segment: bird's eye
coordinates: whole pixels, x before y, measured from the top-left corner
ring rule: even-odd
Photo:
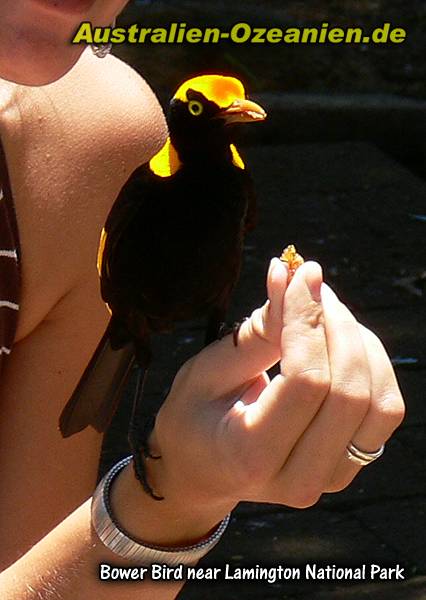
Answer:
[[[198,116],[201,115],[204,109],[202,103],[198,101],[193,100],[189,102],[188,107],[189,112],[194,116]]]

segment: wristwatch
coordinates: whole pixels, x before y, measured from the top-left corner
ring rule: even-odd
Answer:
[[[227,527],[230,520],[230,513],[226,516],[208,537],[196,543],[187,546],[175,547],[165,547],[146,543],[140,540],[133,539],[117,521],[113,514],[110,503],[110,488],[117,474],[132,461],[132,456],[128,456],[116,464],[104,477],[98,485],[93,495],[91,509],[92,524],[99,538],[106,547],[116,554],[144,566],[149,566],[153,564],[164,564],[170,566],[194,564],[211,550],[219,541]]]

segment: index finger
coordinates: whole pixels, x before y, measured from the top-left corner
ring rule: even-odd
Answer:
[[[260,393],[257,399],[249,404],[237,403],[230,416],[229,429],[238,439],[242,438],[248,454],[262,466],[262,473],[278,471],[285,462],[300,438],[309,426],[322,404],[329,390],[329,364],[320,293],[322,278],[321,268],[318,264],[309,262],[298,269],[285,295],[283,315],[281,374],[276,376]]]
[[[281,374],[274,378],[271,383],[258,398],[257,407],[250,405],[250,409],[257,413],[259,419],[267,429],[280,421],[280,415],[285,413],[288,420],[288,407],[294,405],[301,419],[300,423],[307,426],[315,414],[329,389],[330,371],[320,291],[322,280],[322,269],[317,263],[307,262],[298,269],[285,295],[283,306],[283,324],[281,338]],[[310,408],[305,415],[302,408],[306,403]],[[302,433],[298,425],[298,436]]]
[[[329,367],[321,295],[322,271],[319,263],[307,262],[297,270],[285,296],[283,309],[282,348],[281,373],[286,377],[302,377],[309,373],[317,373],[323,379],[329,380]]]

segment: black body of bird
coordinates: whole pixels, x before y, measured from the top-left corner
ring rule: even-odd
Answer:
[[[168,117],[169,137],[161,151],[146,165],[140,167],[130,177],[113,206],[101,237],[98,260],[102,297],[111,311],[111,320],[107,330],[72,397],[61,415],[60,425],[63,436],[71,435],[90,425],[103,432],[113,417],[134,358],[145,371],[151,362],[150,333],[171,330],[175,322],[207,315],[206,344],[216,339],[240,271],[244,233],[254,225],[255,205],[251,179],[231,140],[235,123],[262,120],[267,116],[261,107],[246,99],[243,85],[235,78],[216,75],[205,75],[186,81],[171,100]],[[129,439],[135,456],[140,453],[141,443],[136,441],[134,429],[142,388],[140,384],[136,397]],[[143,468],[139,460],[136,471],[146,490],[152,493],[144,477]]]

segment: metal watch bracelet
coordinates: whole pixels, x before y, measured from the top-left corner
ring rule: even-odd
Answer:
[[[171,566],[182,564],[187,565],[192,564],[207,554],[218,542],[226,529],[230,519],[230,513],[225,517],[209,537],[191,545],[179,547],[165,547],[149,544],[140,540],[133,539],[117,521],[113,514],[110,503],[110,488],[117,474],[132,461],[132,456],[128,456],[116,464],[104,477],[98,485],[93,495],[91,509],[92,524],[99,538],[106,547],[114,553],[124,558],[137,562],[141,565],[148,566],[155,564],[164,564]]]

